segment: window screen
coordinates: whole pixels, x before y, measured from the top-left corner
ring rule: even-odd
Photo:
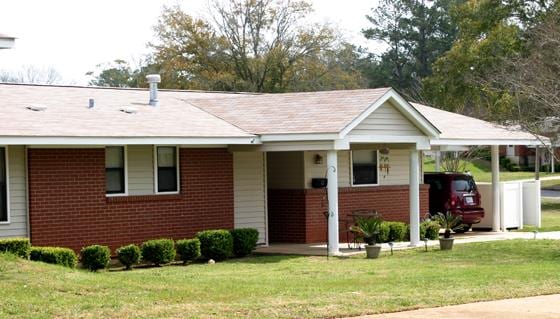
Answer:
[[[124,147],[119,146],[115,147],[111,146],[112,147],[106,147],[105,158],[106,180],[106,194],[121,194],[125,193],[125,182]]]
[[[158,192],[174,192],[178,191],[177,174],[177,158],[176,147],[157,147],[157,178],[158,176],[157,184]]]
[[[377,154],[377,150],[352,150],[353,185],[358,185],[377,184],[378,182]]]

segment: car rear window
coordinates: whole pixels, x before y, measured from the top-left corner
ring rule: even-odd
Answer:
[[[468,176],[454,176],[452,182],[452,187],[454,191],[465,192],[471,192],[475,190],[476,190],[476,185],[472,177]]]
[[[442,180],[432,176],[428,177],[425,177],[425,183],[429,184],[430,186],[430,191],[439,191],[443,190],[444,187],[443,182]]]

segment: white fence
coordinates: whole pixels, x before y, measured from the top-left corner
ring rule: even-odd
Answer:
[[[536,180],[530,181],[520,181],[500,182],[500,213],[500,224],[498,228],[504,230],[510,228],[515,228],[522,229],[524,225],[534,225],[540,228],[541,222],[541,210],[540,181]],[[477,183],[479,191],[482,197],[482,206],[485,211],[485,216],[480,224],[473,225],[474,227],[487,228],[492,228],[494,219],[492,188],[492,183]]]

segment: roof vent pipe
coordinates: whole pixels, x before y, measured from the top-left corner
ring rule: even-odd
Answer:
[[[159,74],[151,74],[146,76],[147,81],[149,84],[150,92],[150,96],[149,105],[154,106],[158,106],[159,101],[157,95],[158,91],[157,84],[161,82],[161,78]]]

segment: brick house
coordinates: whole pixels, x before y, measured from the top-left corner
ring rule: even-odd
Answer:
[[[58,86],[0,84],[0,219],[0,237],[28,236],[34,245],[55,245],[76,249],[95,243],[108,245],[113,249],[122,245],[159,237],[186,238],[203,229],[253,227],[260,231],[259,243],[266,245],[278,242],[312,243],[325,241],[328,235],[333,255],[338,251],[338,240],[344,240],[341,223],[351,211],[358,209],[377,209],[385,219],[411,222],[411,244],[418,244],[418,220],[428,208],[428,186],[422,184],[420,156],[422,150],[436,150],[445,145],[492,145],[496,152],[499,145],[540,143],[531,134],[505,130],[486,122],[408,102],[390,88],[366,90],[276,94],[247,94],[162,90],[125,89]],[[327,188],[314,188],[313,180],[328,178]],[[456,131],[456,123],[468,126],[467,130]]]

